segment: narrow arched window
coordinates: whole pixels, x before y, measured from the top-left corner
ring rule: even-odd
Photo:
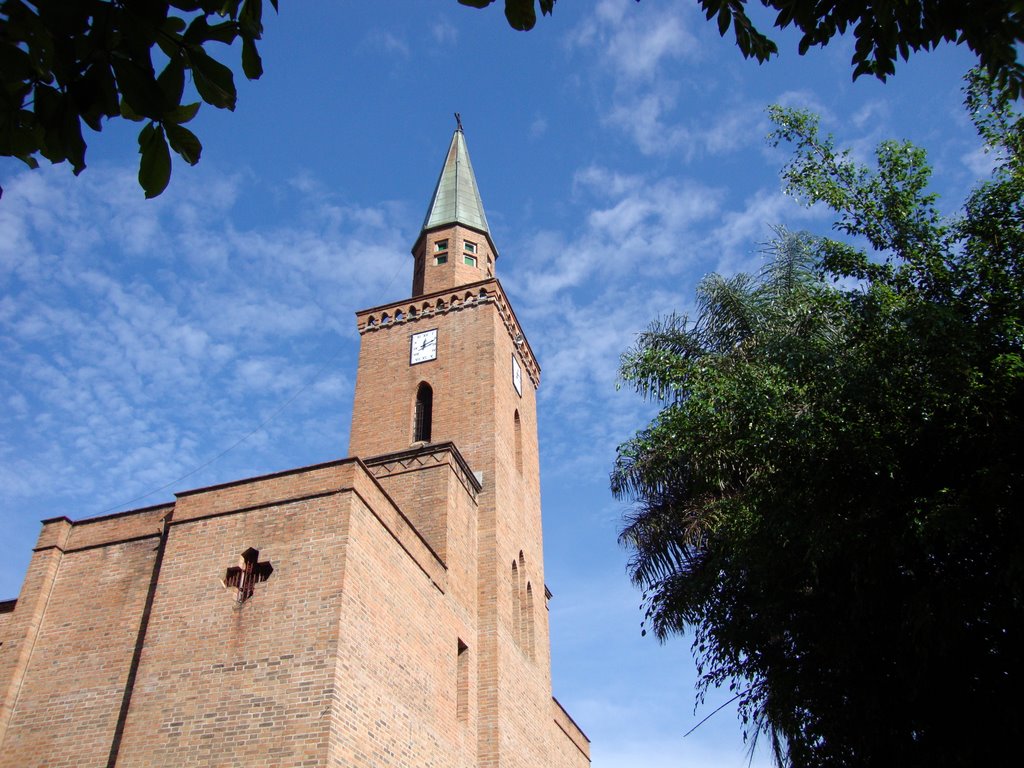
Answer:
[[[513,561],[511,566],[512,582],[512,606],[513,634],[516,644],[521,646],[522,640],[522,630],[521,623],[522,619],[521,596],[521,587],[519,569],[516,561]]]
[[[431,441],[432,419],[432,389],[427,383],[423,382],[418,387],[416,398],[414,421],[414,442],[427,442]]]
[[[522,444],[521,425],[521,420],[517,409],[514,415],[514,438],[515,460],[516,469],[521,476],[523,469]]]
[[[524,640],[524,649],[531,660],[535,660],[534,602],[533,597],[532,585],[528,582],[526,586],[526,591],[523,622]]]
[[[529,613],[526,601],[527,597],[526,587],[527,577],[525,559],[521,549],[518,555],[518,569],[516,610],[518,615],[516,641],[522,651],[528,652]]]

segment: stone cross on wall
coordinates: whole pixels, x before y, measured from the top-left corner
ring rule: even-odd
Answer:
[[[222,581],[224,588],[236,588],[236,602],[242,603],[253,595],[255,584],[267,580],[273,572],[273,566],[268,562],[259,562],[259,551],[254,548],[249,548],[239,555],[239,565],[228,568]]]

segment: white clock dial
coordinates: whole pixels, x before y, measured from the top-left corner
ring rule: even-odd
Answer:
[[[410,339],[410,365],[437,359],[437,328],[412,335]]]
[[[520,397],[522,396],[522,373],[520,365],[514,354],[512,355],[512,380],[515,388]]]

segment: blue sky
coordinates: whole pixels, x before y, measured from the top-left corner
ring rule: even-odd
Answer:
[[[766,66],[746,61],[691,2],[608,0],[583,3],[564,0],[527,35],[509,30],[498,5],[482,12],[448,2],[283,2],[280,16],[267,16],[263,80],[240,85],[234,114],[204,106],[192,126],[204,143],[203,159],[195,169],[176,162],[170,188],[156,201],[145,201],[136,183],[135,126],[112,125],[90,140],[87,171],[75,179],[65,165],[30,172],[14,161],[0,161],[0,597],[16,597],[42,518],[65,514],[74,519],[167,501],[173,492],[341,457],[346,452],[358,343],[353,311],[409,295],[414,243],[459,110],[500,262],[497,270],[542,366],[540,426],[547,582],[550,588],[554,692],[592,739],[594,768],[746,765],[740,726],[728,708],[685,739],[682,735],[729,695],[715,694],[697,710],[688,637],[662,645],[640,634],[640,597],[625,577],[627,555],[615,542],[624,507],[610,497],[607,479],[616,447],[653,414],[634,394],[615,389],[618,357],[653,317],[690,308],[696,283],[707,272],[756,269],[773,224],[827,233],[831,219],[782,195],[778,174],[788,150],[767,146],[766,105],[808,106],[861,159],[883,138],[908,138],[927,148],[936,170],[935,185],[951,211],[989,165],[962,109],[961,76],[972,63],[967,51],[947,47],[900,65],[889,84],[850,80],[850,39],[797,58],[793,35],[777,35],[784,55]]]

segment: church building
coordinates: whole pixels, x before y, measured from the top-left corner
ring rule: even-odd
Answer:
[[[258,766],[377,768],[587,768],[590,741],[551,694],[549,623],[543,565],[536,393],[541,369],[496,275],[497,258],[460,124],[455,132],[413,253],[412,297],[355,313],[361,340],[348,458],[176,494],[174,502],[90,519],[45,519],[19,597],[0,604],[0,768],[162,768]]]

